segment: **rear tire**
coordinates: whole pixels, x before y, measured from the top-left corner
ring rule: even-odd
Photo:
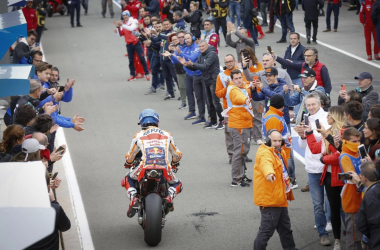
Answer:
[[[155,193],[150,193],[145,199],[145,221],[144,236],[144,240],[147,244],[151,246],[155,246],[159,244],[161,240],[162,228],[162,199],[159,195]]]

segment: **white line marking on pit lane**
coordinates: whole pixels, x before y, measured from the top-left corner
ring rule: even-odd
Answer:
[[[338,48],[328,44],[320,41],[321,40],[318,40],[318,44],[346,55],[350,57],[358,60],[362,62],[380,69],[380,65],[377,64],[369,61],[344,50]],[[303,38],[306,38],[306,35],[297,31],[295,32],[299,33]],[[274,25],[278,27],[279,28],[281,28],[281,25],[277,24]],[[257,18],[263,20],[261,19],[263,18],[259,17]]]
[[[82,249],[87,250],[93,250],[94,248],[93,242],[88,223],[87,217],[85,211],[84,206],[79,187],[71,157],[68,144],[67,144],[63,129],[61,126],[57,131],[56,135],[57,137],[57,141],[59,145],[66,144],[66,152],[62,159],[66,174],[69,190],[71,203],[73,209],[76,222],[78,235]],[[43,50],[42,44],[40,44],[40,48],[43,55],[43,61],[47,62],[46,61],[45,54]]]

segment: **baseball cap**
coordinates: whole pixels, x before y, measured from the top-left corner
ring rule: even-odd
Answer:
[[[28,157],[28,154],[36,152],[39,150],[44,150],[45,148],[45,146],[41,145],[40,144],[36,139],[32,138],[28,139],[27,139],[22,143],[21,150],[23,152],[26,154],[25,160],[25,162]]]
[[[129,11],[127,10],[122,12],[122,16],[128,15],[127,16],[131,17],[131,15]]]
[[[265,73],[263,74],[268,75],[278,75],[278,70],[274,67],[270,67],[265,69]]]
[[[372,78],[373,79],[371,74],[367,72],[363,72],[361,73],[357,76],[355,76],[356,81],[357,80],[370,79],[371,79],[372,82]]]
[[[306,69],[302,72],[303,73],[298,76],[301,77],[305,78],[310,76],[311,77],[315,77],[316,75],[315,71],[313,69],[309,68],[307,69]]]

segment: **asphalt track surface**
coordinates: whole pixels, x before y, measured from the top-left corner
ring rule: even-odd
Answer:
[[[74,77],[76,81],[73,101],[68,104],[62,104],[62,114],[71,117],[78,113],[86,119],[83,132],[78,133],[72,129],[65,129],[66,136],[83,200],[95,249],[144,249],[148,248],[143,239],[143,231],[137,222],[137,218],[130,219],[125,216],[129,201],[126,196],[126,192],[119,184],[126,172],[123,166],[125,153],[129,148],[132,136],[139,131],[138,116],[144,108],[154,108],[160,115],[160,128],[170,131],[183,154],[180,169],[177,175],[183,181],[184,191],[175,198],[175,211],[169,214],[162,236],[162,240],[156,249],[251,249],[260,223],[260,209],[253,204],[253,188],[230,188],[231,170],[225,148],[223,131],[206,130],[183,119],[188,110],[178,110],[180,102],[176,100],[163,101],[163,91],[153,95],[144,95],[150,84],[146,79],[128,82],[129,70],[124,39],[112,32],[114,27],[108,13],[106,18],[102,18],[100,2],[89,1],[89,15],[80,17],[83,28],[70,28],[69,17],[56,15],[46,20],[46,25],[49,30],[44,33],[42,41],[48,62],[60,68],[62,84],[67,77]],[[314,228],[314,216],[310,193],[302,193],[299,189],[307,184],[307,175],[302,164],[296,161],[296,174],[299,188],[294,191],[295,200],[289,204],[289,211],[296,244],[299,249],[333,249],[320,246],[318,233]],[[332,102],[336,104],[340,83],[347,83],[347,90],[356,87],[354,76],[363,71],[371,72],[375,80],[380,78],[380,72],[377,68],[317,44],[321,61],[327,65],[333,83]],[[319,33],[318,39],[366,59],[363,32],[356,15],[341,8],[339,33]],[[274,51],[282,55],[287,45],[274,43],[280,38],[280,29],[275,27],[275,34],[266,35],[256,50],[259,60],[267,45],[271,45]],[[297,32],[305,33],[302,11],[295,11],[294,18]],[[271,239],[267,249],[281,249],[279,237],[276,232]],[[224,47],[224,38],[219,53],[221,63],[227,53],[236,53],[234,49]],[[254,158],[258,145],[252,145],[249,157]],[[253,164],[248,162],[248,176],[253,176]],[[114,4],[115,17],[119,17],[120,11]],[[320,32],[324,27],[324,19],[319,20]],[[301,42],[306,46],[306,41],[302,38]],[[380,86],[374,85],[379,92]],[[332,233],[328,238],[333,241]],[[346,239],[342,235],[342,243]]]

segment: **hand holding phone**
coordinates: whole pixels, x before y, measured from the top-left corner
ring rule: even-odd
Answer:
[[[272,52],[271,46],[267,46],[267,49],[268,53],[272,54],[273,50]]]
[[[359,156],[360,154],[361,159],[365,160],[364,159],[366,158],[367,154],[364,144],[362,144],[358,146]]]
[[[316,127],[317,129],[321,129],[321,125],[320,124],[319,119],[316,119],[315,124],[316,122]]]
[[[345,84],[342,84],[340,90],[346,90],[346,88]]]
[[[309,127],[309,121],[308,114],[304,114],[304,125],[305,127]]]
[[[338,173],[338,179],[341,180],[351,180],[352,178],[353,177],[349,174],[351,173]]]
[[[63,155],[63,153],[64,153],[66,148],[62,146],[61,146],[55,151],[58,153],[60,154],[58,155]]]

